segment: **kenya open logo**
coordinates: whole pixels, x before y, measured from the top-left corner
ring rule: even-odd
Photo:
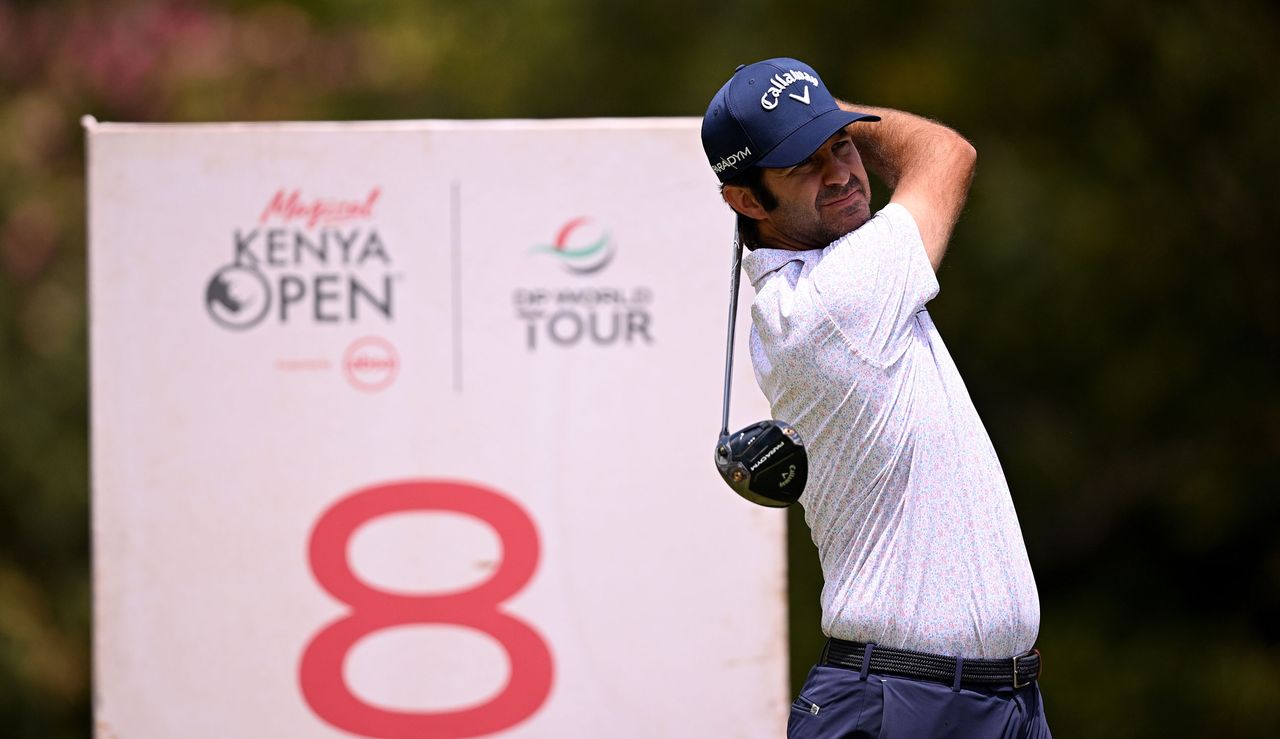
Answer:
[[[556,257],[567,270],[574,274],[589,275],[603,270],[614,258],[616,251],[609,232],[597,229],[585,228],[592,221],[585,217],[579,217],[569,221],[561,227],[552,245],[536,245],[531,251],[550,254]]]
[[[204,290],[205,308],[214,322],[226,329],[244,331],[267,321],[283,324],[354,324],[377,315],[390,322],[394,315],[394,288],[401,275],[391,271],[392,259],[374,221],[374,208],[381,194],[376,186],[363,197],[345,198],[304,197],[299,189],[276,191],[254,223],[232,230],[232,262],[215,270]]]
[[[207,311],[214,321],[225,328],[236,330],[248,329],[258,324],[265,316],[271,305],[271,289],[264,275],[256,267],[232,264],[218,270],[207,285],[205,298]]]

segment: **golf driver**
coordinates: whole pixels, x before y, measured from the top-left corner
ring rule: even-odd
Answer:
[[[768,507],[782,508],[796,502],[802,493],[807,480],[808,459],[803,443],[797,431],[785,422],[774,420],[761,421],[729,434],[729,408],[734,342],[742,250],[738,231],[735,225],[724,390],[722,426],[715,454],[716,466],[723,479],[736,493],[751,502]]]

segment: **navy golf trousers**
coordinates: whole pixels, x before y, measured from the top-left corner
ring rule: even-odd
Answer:
[[[818,665],[811,670],[799,696],[792,704],[788,726],[788,739],[875,739],[1051,739],[1037,682],[1015,689],[1011,687],[954,689],[951,685],[926,681],[866,674],[840,667]]]

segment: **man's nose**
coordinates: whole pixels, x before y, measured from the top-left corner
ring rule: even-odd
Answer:
[[[847,164],[838,157],[832,156],[827,156],[823,158],[822,181],[824,185],[837,185],[842,186],[849,182],[850,176],[850,170]]]

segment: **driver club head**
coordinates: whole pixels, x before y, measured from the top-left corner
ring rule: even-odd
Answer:
[[[774,420],[764,420],[733,433],[721,436],[717,444],[715,455],[716,466],[723,479],[738,494],[749,501],[767,507],[782,508],[790,505],[798,500],[806,484],[808,461],[804,445],[797,431],[785,422]]]

